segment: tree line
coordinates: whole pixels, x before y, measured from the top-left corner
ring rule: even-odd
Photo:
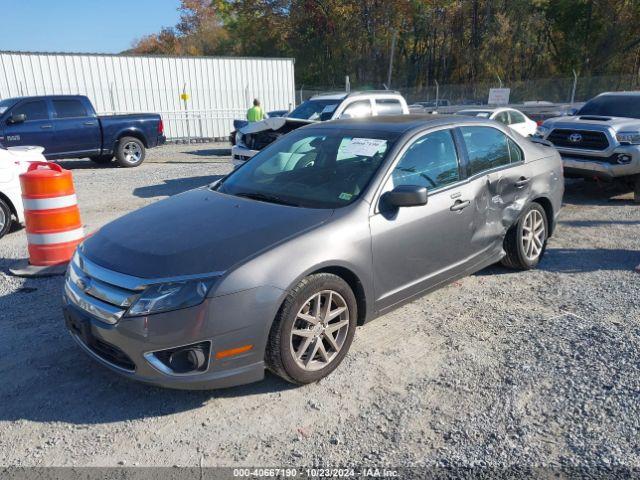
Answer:
[[[570,77],[574,69],[580,76],[640,74],[640,0],[181,0],[179,24],[137,40],[128,53],[147,54],[209,56],[213,55],[291,57],[296,59],[296,84],[333,86],[343,84],[346,74],[354,85],[380,87],[386,81],[390,56],[394,43],[393,86],[422,87],[431,85],[482,82],[499,78],[504,82],[551,77]]]

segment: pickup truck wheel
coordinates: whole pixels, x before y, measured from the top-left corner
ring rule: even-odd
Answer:
[[[11,226],[12,220],[12,213],[10,208],[8,204],[0,197],[0,238],[2,238],[9,230]]]
[[[92,162],[99,164],[105,164],[109,163],[113,160],[114,156],[112,155],[101,155],[97,156],[89,157]]]
[[[542,206],[537,203],[532,203],[524,210],[517,223],[508,230],[504,240],[504,248],[506,255],[502,260],[502,264],[507,267],[522,270],[534,269],[537,266],[545,251],[548,237],[548,222],[546,214]]]
[[[127,168],[139,166],[144,161],[146,152],[144,144],[138,139],[134,137],[124,137],[119,140],[116,149],[116,161],[119,166]]]
[[[290,292],[283,304],[271,328],[265,356],[267,367],[276,374],[293,383],[305,384],[317,381],[331,373],[345,357],[354,337],[357,320],[357,304],[354,294],[346,282],[336,275],[321,272],[305,278]]]

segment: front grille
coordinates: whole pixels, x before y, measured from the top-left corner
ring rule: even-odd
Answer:
[[[65,284],[65,291],[70,301],[80,308],[103,321],[112,324],[117,323],[140,293],[143,287],[127,282],[128,278],[120,281],[124,276],[111,272],[92,264],[77,253],[70,263]]]
[[[93,337],[87,346],[97,355],[106,361],[126,370],[133,371],[135,370],[135,365],[128,355],[118,348],[94,337]]]
[[[609,142],[606,135],[602,132],[589,130],[555,129],[548,135],[547,139],[557,147],[575,148],[579,149],[596,150],[606,150],[609,146]]]
[[[261,132],[252,134],[246,134],[242,137],[245,144],[249,149],[256,150],[260,150],[272,143],[283,134],[272,131],[265,131]]]

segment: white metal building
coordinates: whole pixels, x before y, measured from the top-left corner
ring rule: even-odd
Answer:
[[[12,97],[53,94],[83,94],[90,98],[98,112],[103,114],[114,113],[157,112],[163,116],[167,138],[225,138],[231,130],[233,118],[244,118],[253,98],[259,98],[265,110],[290,109],[295,102],[294,60],[290,58],[177,57],[91,54],[0,52],[0,99]],[[180,97],[184,91],[190,98],[185,103]]]

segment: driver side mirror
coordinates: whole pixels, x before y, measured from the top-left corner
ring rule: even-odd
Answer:
[[[428,200],[428,193],[426,187],[414,185],[400,185],[382,195],[381,202],[385,205],[394,208],[426,205]]]
[[[24,123],[27,119],[27,118],[26,114],[14,114],[16,115],[11,115],[8,120],[8,123],[11,124]]]

